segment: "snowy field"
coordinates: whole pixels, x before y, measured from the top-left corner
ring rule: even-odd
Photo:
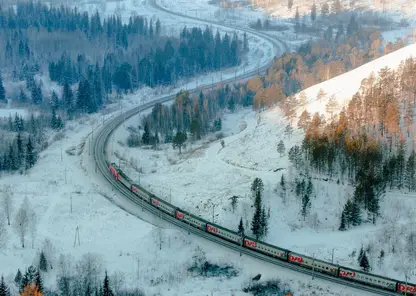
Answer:
[[[394,232],[396,237],[406,234],[406,226],[415,214],[415,194],[389,193],[382,208],[383,218],[376,226],[366,225],[343,232],[337,231],[342,208],[349,196],[351,189],[348,185],[314,181],[316,197],[312,202],[311,214],[305,222],[300,216],[300,200],[289,197],[285,204],[275,191],[282,172],[292,181],[296,175],[288,164],[287,153],[280,158],[276,148],[278,142],[282,139],[287,151],[304,138],[302,132],[296,129],[292,137],[285,136],[283,131],[287,123],[278,107],[258,114],[246,109],[240,110],[234,114],[226,115],[223,122],[224,148],[214,136],[189,144],[181,156],[169,145],[161,145],[159,151],[129,148],[124,144],[128,134],[126,127],[139,125],[139,118],[135,117],[126,122],[109,144],[114,153],[112,159],[119,162],[117,154],[128,161],[121,161],[121,166],[132,179],[154,193],[191,212],[232,229],[236,229],[241,216],[248,228],[253,213],[250,186],[255,177],[261,177],[265,185],[265,205],[271,208],[270,229],[267,241],[277,245],[322,259],[329,260],[334,251],[334,262],[353,267],[358,267],[358,261],[351,254],[362,246],[372,245],[373,250],[370,254],[370,265],[374,268],[373,272],[404,280],[404,274],[400,265],[406,259],[403,252],[394,256],[389,253],[383,265],[378,265],[377,257],[381,249],[388,250],[389,245],[378,241],[384,234]],[[386,66],[395,69],[403,59],[416,53],[416,45],[411,45],[328,81],[306,89],[307,104],[298,109],[298,116],[305,108],[310,112],[325,113],[325,105],[333,94],[341,108],[359,88],[362,79]],[[233,195],[239,196],[237,208],[233,213],[230,201]],[[328,94],[320,102],[316,102],[316,95],[321,88]],[[412,276],[410,281],[416,282],[416,277]],[[129,163],[140,169],[134,170]],[[284,170],[275,172],[279,167]]]
[[[280,278],[297,295],[357,295],[355,290],[316,279],[312,281],[309,277],[248,258],[199,238],[171,226],[133,205],[120,196],[96,173],[90,149],[90,140],[97,128],[112,116],[114,113],[100,114],[67,124],[64,132],[66,136],[60,141],[54,142],[42,153],[36,166],[26,175],[3,176],[0,180],[0,186],[10,185],[13,189],[13,206],[11,226],[6,226],[7,232],[6,244],[0,249],[0,272],[16,293],[16,289],[12,283],[17,269],[24,269],[32,264],[37,265],[40,251],[44,249],[44,243],[47,238],[53,247],[47,253],[55,269],[43,275],[47,287],[54,287],[58,271],[58,259],[60,254],[70,254],[73,263],[79,260],[87,253],[92,253],[100,259],[101,265],[99,272],[102,277],[105,269],[123,279],[117,284],[122,288],[140,288],[148,295],[187,295],[191,296],[220,295],[248,295],[240,291],[242,286],[246,286],[251,278],[261,272],[262,280]],[[201,246],[206,253],[207,259],[214,263],[229,263],[239,271],[239,275],[233,279],[192,277],[185,269],[192,264],[192,256],[197,246]],[[37,216],[36,230],[33,235],[27,235],[26,248],[22,249],[18,237],[14,229],[14,217],[26,197]],[[231,116],[228,122],[224,124],[229,133],[237,134],[233,121],[239,120],[240,113]],[[79,227],[79,240],[76,239],[77,227]],[[160,236],[162,240],[162,249],[159,250]],[[172,194],[176,200],[176,190]],[[252,116],[249,111],[248,122]]]

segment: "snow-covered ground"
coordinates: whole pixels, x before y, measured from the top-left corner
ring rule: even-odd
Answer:
[[[257,114],[245,108],[234,114],[226,115],[223,124],[225,147],[213,136],[196,143],[190,144],[181,156],[168,145],[161,145],[159,151],[129,148],[124,144],[128,134],[126,128],[131,125],[136,127],[139,123],[138,117],[134,117],[125,123],[116,134],[109,148],[141,168],[142,172],[138,174],[128,163],[121,161],[122,168],[135,181],[157,195],[165,198],[173,203],[202,217],[233,229],[237,228],[241,216],[248,227],[253,213],[250,191],[251,183],[255,177],[261,177],[265,185],[265,205],[271,208],[270,231],[266,240],[276,245],[328,260],[334,251],[334,262],[344,265],[358,267],[357,259],[350,256],[354,250],[358,253],[360,245],[371,245],[370,262],[374,272],[395,278],[404,279],[404,275],[401,265],[404,258],[388,253],[389,245],[378,241],[387,233],[396,231],[396,238],[404,234],[404,227],[414,215],[415,201],[416,195],[389,193],[382,208],[384,218],[375,226],[366,225],[343,232],[337,231],[342,208],[349,196],[351,189],[346,185],[315,181],[316,198],[312,202],[311,214],[305,222],[300,216],[300,201],[293,197],[284,204],[279,196],[274,191],[280,179],[282,172],[292,181],[296,173],[290,168],[286,153],[281,158],[277,151],[277,144],[282,138],[287,152],[294,144],[299,144],[303,137],[302,131],[296,129],[292,137],[285,136],[283,130],[287,123],[278,107],[274,109]],[[310,112],[319,112],[325,114],[325,105],[333,94],[341,108],[360,87],[361,80],[384,67],[396,68],[402,60],[416,53],[416,45],[411,45],[337,77],[305,90],[308,101],[306,105],[298,109],[298,116],[305,108]],[[376,258],[382,249],[388,254],[383,265],[379,266]],[[231,209],[230,198],[234,195],[240,196],[235,212]],[[321,87],[327,95],[319,103],[316,99],[316,95]],[[112,160],[119,161],[114,154]],[[274,172],[278,167],[284,170]],[[414,276],[409,280],[416,281]]]
[[[23,269],[32,264],[37,265],[39,253],[43,248],[45,238],[51,241],[54,251],[49,253],[48,260],[52,260],[53,270],[43,275],[47,287],[54,286],[58,271],[58,258],[60,254],[71,254],[73,264],[89,251],[102,260],[100,276],[106,268],[110,274],[117,272],[123,279],[121,288],[138,287],[145,291],[146,295],[221,295],[248,295],[241,292],[242,286],[248,285],[249,279],[260,272],[263,280],[278,278],[289,285],[292,290],[301,295],[357,295],[355,290],[316,279],[312,282],[310,277],[249,258],[184,232],[139,209],[117,193],[96,173],[90,149],[91,131],[95,131],[115,113],[107,113],[81,119],[66,126],[64,139],[53,143],[42,153],[36,166],[26,175],[3,176],[0,180],[0,186],[10,185],[13,189],[13,198],[12,225],[7,227],[7,241],[0,251],[0,272],[16,292],[12,283],[17,269]],[[191,263],[196,246],[201,246],[206,253],[208,259],[215,263],[228,263],[236,267],[240,272],[239,277],[228,279],[193,277],[185,270]],[[32,248],[31,235],[27,237],[26,248],[22,248],[17,234],[14,230],[15,216],[21,204],[27,198],[38,219]],[[240,115],[235,113],[224,125],[230,134],[239,132],[232,122],[239,119]],[[159,232],[163,241],[161,250],[159,250]],[[79,226],[79,241],[75,238]],[[155,284],[160,278],[164,279],[159,284]]]

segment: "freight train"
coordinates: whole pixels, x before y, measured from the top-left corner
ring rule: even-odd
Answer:
[[[313,258],[279,247],[269,244],[241,234],[221,226],[205,220],[179,208],[155,196],[138,185],[134,184],[120,169],[115,163],[110,163],[109,169],[116,179],[119,182],[125,186],[139,198],[152,205],[161,211],[191,226],[215,236],[219,237],[232,243],[277,259],[335,277],[341,278],[345,280],[362,284],[401,294],[412,295],[416,295],[416,285],[377,275],[327,262]]]

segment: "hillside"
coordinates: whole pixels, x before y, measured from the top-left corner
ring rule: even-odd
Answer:
[[[285,134],[284,129],[288,123],[280,109],[277,107],[257,114],[248,109],[241,110],[234,114],[226,115],[223,124],[225,148],[214,137],[190,144],[185,152],[181,155],[169,145],[161,145],[161,151],[132,149],[120,144],[124,142],[128,133],[123,127],[119,130],[114,141],[114,150],[138,165],[141,174],[134,170],[127,163],[121,162],[123,169],[132,177],[157,195],[167,198],[173,203],[206,218],[236,230],[240,216],[249,230],[253,210],[250,189],[251,183],[255,177],[260,177],[265,185],[264,200],[266,207],[270,209],[269,233],[265,241],[322,259],[330,260],[334,251],[334,262],[358,268],[356,256],[361,245],[372,246],[372,250],[369,260],[374,272],[396,278],[404,279],[404,272],[398,258],[405,258],[405,253],[395,254],[387,253],[383,264],[379,264],[377,257],[381,250],[389,246],[385,238],[392,232],[396,235],[407,235],[404,227],[414,214],[415,203],[414,194],[405,194],[398,192],[389,192],[381,208],[382,218],[376,225],[367,224],[344,232],[338,231],[342,207],[351,194],[352,187],[347,184],[337,184],[315,179],[313,181],[316,197],[312,199],[312,207],[306,221],[300,215],[300,200],[288,192],[284,201],[280,196],[278,183],[283,172],[289,182],[296,178],[297,174],[289,164],[287,152],[293,145],[299,145],[303,138],[303,131],[296,129],[291,136]],[[360,88],[361,80],[385,67],[397,68],[402,60],[415,53],[416,45],[411,45],[328,81],[309,88],[304,91],[307,98],[306,105],[298,108],[298,116],[305,108],[309,111],[325,113],[325,106],[331,95],[335,95],[340,108],[345,105],[354,93]],[[279,155],[276,148],[280,139],[285,143],[286,152],[283,156]],[[231,208],[230,199],[234,194],[239,197],[235,211]],[[321,88],[327,95],[318,103],[315,96]],[[126,126],[137,124],[137,118],[133,118]],[[416,277],[412,277],[410,281],[416,281]]]

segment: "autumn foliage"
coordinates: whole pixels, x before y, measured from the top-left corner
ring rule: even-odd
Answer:
[[[39,287],[33,283],[29,285],[26,285],[24,289],[20,295],[21,296],[43,296],[43,294],[39,291]]]

